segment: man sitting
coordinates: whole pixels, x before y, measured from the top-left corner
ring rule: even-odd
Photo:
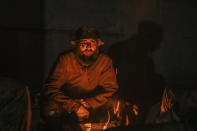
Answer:
[[[60,56],[52,73],[45,84],[44,83],[42,94],[43,98],[42,107],[42,114],[48,123],[54,127],[54,130],[69,130],[67,125],[70,123],[71,126],[74,123],[88,121],[91,119],[91,112],[100,109],[103,105],[107,103],[109,99],[118,89],[118,85],[116,79],[116,77],[112,63],[112,60],[108,56],[104,54],[99,52],[99,47],[105,43],[100,39],[99,34],[95,27],[83,26],[76,31],[76,40],[71,42],[75,47],[73,50]],[[71,130],[78,130],[78,127],[76,125],[71,127]],[[71,116],[76,116],[76,120],[74,117]]]

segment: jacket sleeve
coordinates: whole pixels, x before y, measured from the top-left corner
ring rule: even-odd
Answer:
[[[67,112],[71,112],[77,108],[79,107],[79,102],[76,101],[69,98],[66,94],[61,91],[62,86],[65,84],[66,78],[66,67],[67,61],[65,57],[64,56],[60,56],[51,75],[49,77],[47,81],[44,85],[43,92],[44,97],[49,98],[49,99],[57,102],[61,104],[62,104],[62,106]]]
[[[94,97],[89,98],[85,100],[90,106],[93,109],[97,108],[105,104],[111,96],[113,96],[114,93],[117,92],[118,88],[117,80],[116,79],[116,75],[114,71],[113,64],[112,66],[111,58],[107,63],[103,70],[102,69],[101,75],[99,81],[99,86],[101,86],[103,90],[102,92]]]

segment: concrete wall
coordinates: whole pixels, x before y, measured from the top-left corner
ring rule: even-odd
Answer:
[[[169,85],[176,86],[196,86],[195,78],[196,78],[197,71],[196,67],[197,63],[195,59],[197,55],[196,50],[196,23],[195,13],[196,9],[194,4],[194,0],[189,1],[183,0],[117,0],[63,0],[31,1],[25,1],[24,0],[15,2],[11,1],[1,2],[1,19],[0,23],[1,35],[1,41],[3,48],[1,48],[1,61],[2,59],[1,70],[2,74],[8,74],[8,76],[13,76],[24,81],[33,88],[38,88],[46,78],[53,63],[59,53],[72,48],[69,42],[73,37],[73,33],[80,25],[96,25],[101,32],[102,38],[106,43],[102,49],[105,53],[111,45],[117,42],[125,39],[133,35],[137,30],[137,25],[141,20],[148,19],[160,24],[164,31],[163,41],[160,49],[155,52],[154,58],[157,71],[163,75],[167,81]],[[10,61],[14,57],[14,62]]]

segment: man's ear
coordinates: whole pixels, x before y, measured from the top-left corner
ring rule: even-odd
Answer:
[[[99,46],[104,45],[104,43],[101,39],[97,39],[98,45]]]
[[[70,41],[72,45],[76,45],[77,43],[78,42],[72,40]]]

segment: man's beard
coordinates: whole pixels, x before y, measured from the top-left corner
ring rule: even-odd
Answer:
[[[97,59],[99,51],[97,49],[91,56],[87,56],[81,53],[78,54],[78,56],[81,60],[87,64],[91,64],[95,62]]]

